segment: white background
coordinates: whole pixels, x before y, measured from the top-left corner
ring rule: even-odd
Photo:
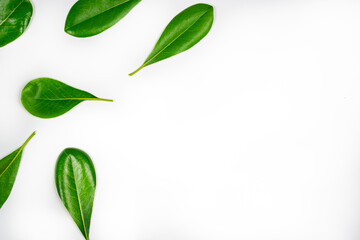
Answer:
[[[148,0],[141,3],[124,19],[106,32],[88,39],[78,39],[65,34],[63,30],[67,13],[76,0],[32,0],[34,7],[33,19],[26,33],[16,41],[0,49],[0,155],[4,156],[19,147],[34,129],[38,133],[25,150],[13,192],[0,212],[0,240],[82,240],[82,236],[57,196],[54,180],[54,167],[59,154],[65,147],[77,147],[87,152],[92,158],[96,168],[98,181],[90,234],[91,240],[119,239],[126,240],[359,240],[360,234],[360,0],[207,0],[216,8],[216,20],[210,34],[194,48],[185,53],[146,68],[130,79],[127,75],[142,64],[167,24],[176,14],[198,1],[188,0]],[[27,82],[38,77],[51,77],[104,98],[112,98],[116,103],[86,102],[59,118],[44,120],[33,117],[22,108],[19,98],[22,89]]]

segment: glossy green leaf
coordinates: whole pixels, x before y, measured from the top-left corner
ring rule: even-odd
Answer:
[[[54,118],[59,116],[67,112],[80,103],[84,101],[103,101],[112,102],[112,100],[98,98],[93,95],[89,93],[69,86],[59,81],[53,79],[47,78],[41,78],[30,81],[25,87],[22,92],[21,97],[21,101],[24,107],[28,112],[37,117],[44,118]]]
[[[205,4],[196,4],[186,9],[175,17],[167,26],[151,53],[140,68],[128,75],[132,76],[143,68],[150,65],[176,55],[189,49],[195,45],[208,34],[212,26],[214,18],[214,10],[212,6]]]
[[[32,139],[35,134],[35,131],[26,141],[22,146],[4,158],[0,160],[0,208],[2,207],[5,202],[8,198],[10,194],[16,179],[17,174],[21,160],[22,154],[24,149],[28,142]]]
[[[4,46],[15,40],[23,34],[27,27],[29,23],[32,16],[33,10],[31,2],[28,0],[0,0],[0,47]]]
[[[83,235],[88,240],[89,238],[89,231],[96,186],[96,175],[94,166],[89,156],[84,152],[78,149],[68,148],[61,153],[56,164],[55,177],[56,185],[59,196],[68,211]]]
[[[73,36],[78,37],[88,37],[96,35],[106,30],[114,25],[129,13],[141,0],[78,0],[71,9],[67,17],[65,25],[65,32]]]

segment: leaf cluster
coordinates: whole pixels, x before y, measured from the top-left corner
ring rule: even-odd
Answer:
[[[84,151],[74,148],[67,148],[60,155],[56,164],[55,173],[56,189],[61,200],[86,240],[89,240],[90,225],[96,186],[96,174],[92,160]],[[148,66],[186,51],[194,46],[208,34],[213,24],[214,18],[214,8],[207,4],[195,4],[176,15],[165,28],[155,46],[141,66],[129,75],[131,76]],[[21,94],[21,104],[31,115],[44,119],[56,118],[66,113],[84,101],[97,101],[114,102],[111,100],[97,97],[89,92],[78,89],[51,78],[38,78],[27,83]],[[67,16],[64,29],[66,33],[72,36],[82,38],[90,37],[100,34],[113,26],[128,14],[142,0],[78,0],[73,6]],[[0,48],[14,41],[24,33],[30,22],[33,11],[32,3],[28,0],[0,0]],[[0,160],[0,209],[9,197],[15,182],[24,149],[35,134],[35,131],[19,148]]]

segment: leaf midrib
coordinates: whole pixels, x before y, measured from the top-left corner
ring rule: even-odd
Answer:
[[[208,13],[209,9],[208,11],[206,11],[192,24],[187,28],[173,40],[167,45],[156,54],[150,59],[143,64],[143,66],[146,66],[148,64],[158,56],[166,49],[171,45],[186,32],[193,26],[207,13]]]
[[[87,21],[88,21],[93,18],[105,13],[106,12],[112,10],[112,9],[117,7],[130,1],[132,0],[126,0],[107,9],[106,9],[103,11],[95,15],[90,17],[90,18],[84,20],[71,26],[65,29],[68,30],[74,27],[75,26],[79,25]]]
[[[10,18],[10,17],[17,9],[25,0],[23,0],[12,10],[14,11],[10,11],[12,12],[0,23],[0,26]]]
[[[77,195],[77,196],[79,207],[81,217],[84,230],[85,236],[85,237],[87,240],[89,239],[87,231],[85,224],[83,213],[81,202],[78,190],[78,188],[75,175],[73,163],[73,157],[68,154],[66,154],[70,157],[71,161],[71,164],[73,175],[74,180],[75,188]]]
[[[95,97],[93,98],[61,98],[57,99],[43,98],[35,98],[35,100],[51,101],[62,101],[77,100],[94,100],[99,99]]]

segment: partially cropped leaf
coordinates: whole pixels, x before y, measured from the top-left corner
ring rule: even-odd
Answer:
[[[66,20],[65,27],[65,32],[73,36],[78,37],[88,37],[96,35],[106,30],[114,25],[129,13],[141,0],[79,0],[74,4],[69,13]]]
[[[54,118],[64,114],[80,103],[84,101],[105,101],[112,102],[112,100],[98,98],[91,94],[87,92],[74,88],[54,79],[46,78],[41,78],[30,81],[25,87],[22,92],[21,97],[21,101],[24,107],[28,112],[37,117],[44,118]]]
[[[85,239],[89,240],[89,231],[96,186],[96,175],[94,166],[89,156],[84,152],[78,149],[68,148],[61,153],[56,164],[55,179],[57,190],[60,198],[73,219],[85,238]]]
[[[185,51],[191,48],[207,35],[212,26],[214,18],[214,10],[212,6],[205,4],[196,4],[186,9],[175,17],[167,26],[151,53],[140,68],[129,75],[132,76],[143,68],[150,65],[173,56]]]
[[[2,207],[5,202],[8,198],[10,194],[16,179],[17,174],[21,160],[22,154],[24,149],[27,144],[35,134],[35,131],[26,141],[22,146],[13,152],[11,154],[0,160],[0,208]]]
[[[0,48],[15,40],[23,34],[27,27],[29,23],[32,16],[33,10],[31,2],[28,0],[0,0]]]

